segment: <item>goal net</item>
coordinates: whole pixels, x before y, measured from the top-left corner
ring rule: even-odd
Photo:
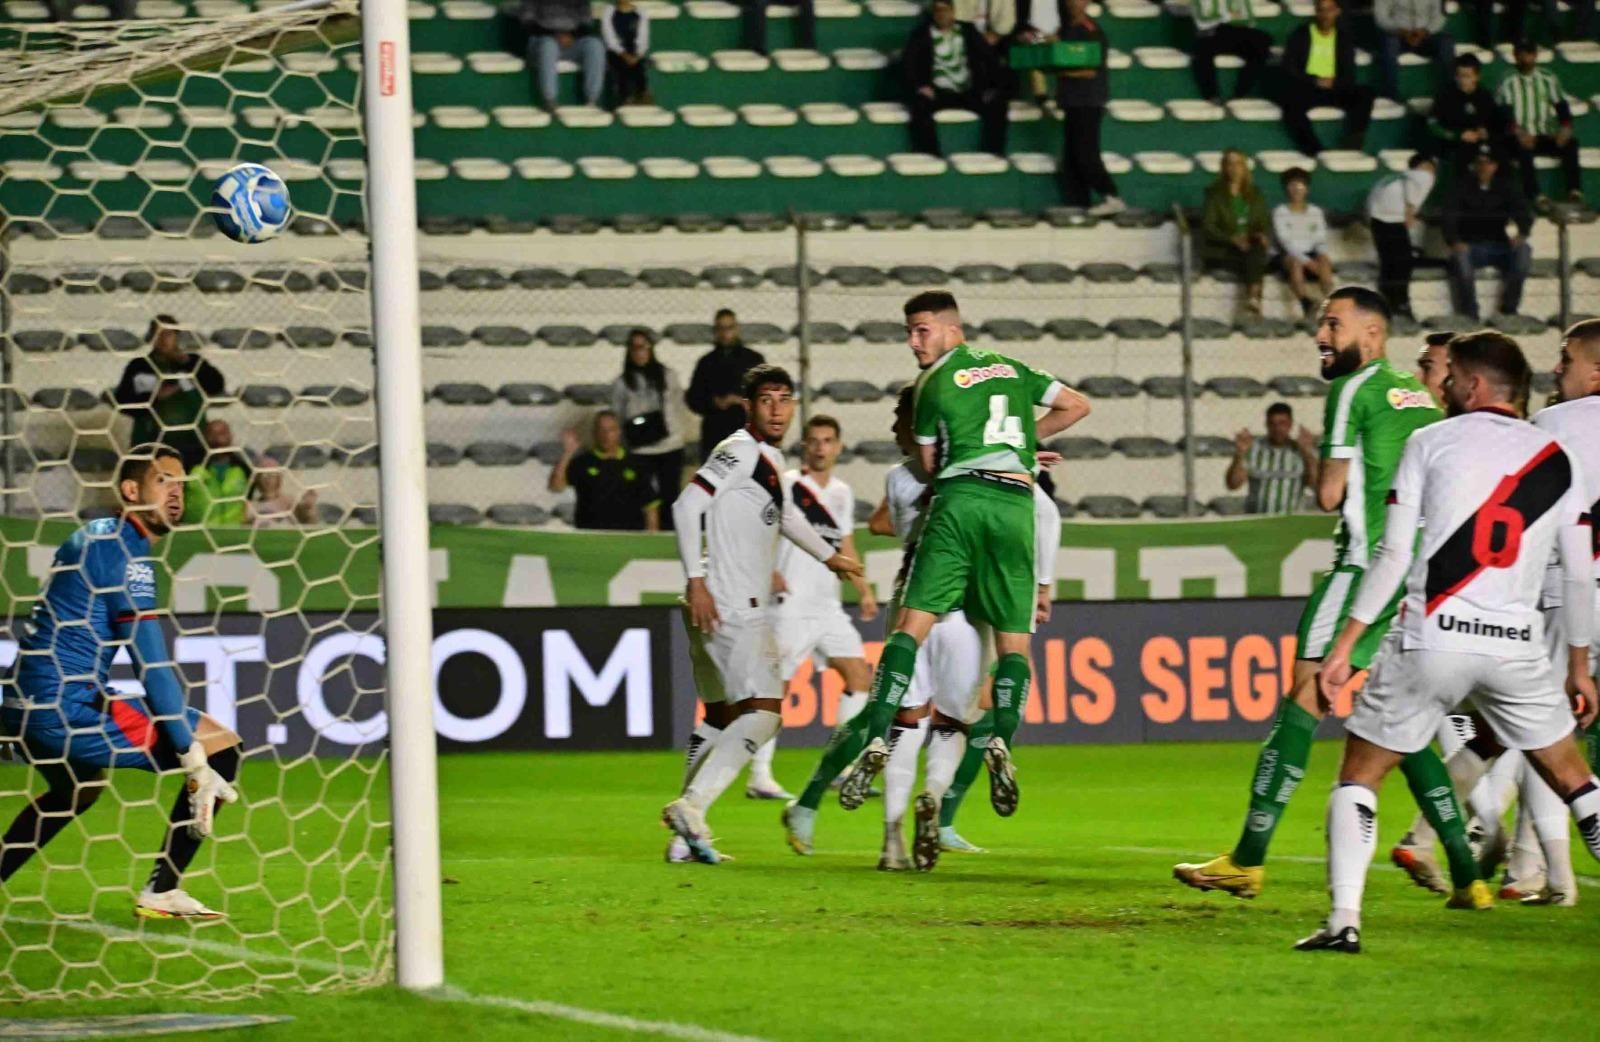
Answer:
[[[160,619],[189,702],[243,737],[240,802],[220,810],[216,828],[181,881],[184,890],[228,918],[203,924],[134,918],[134,905],[160,848],[182,775],[113,768],[97,803],[36,851],[0,889],[0,1000],[164,994],[233,995],[265,987],[317,989],[371,983],[391,976],[393,924],[377,533],[377,460],[364,210],[359,30],[353,1],[251,8],[239,0],[142,0],[132,21],[90,21],[107,13],[79,5],[70,23],[46,24],[42,4],[10,0],[0,30],[0,569],[5,616],[0,655],[9,666],[60,545],[88,520],[116,514],[118,454],[152,430],[186,457],[188,510],[179,529],[153,547]],[[264,163],[287,182],[296,216],[292,228],[262,245],[241,245],[220,234],[208,207],[216,177],[239,162]],[[0,821],[9,822],[47,783],[12,740],[0,765]],[[142,691],[124,652],[118,654],[106,706]]]

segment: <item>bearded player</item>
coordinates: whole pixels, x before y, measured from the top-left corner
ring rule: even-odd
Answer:
[[[1033,484],[1038,441],[1063,431],[1090,413],[1087,399],[1059,381],[1016,360],[967,345],[956,299],[945,291],[928,291],[911,298],[904,307],[908,344],[922,373],[916,384],[913,426],[923,471],[931,476],[934,496],[907,576],[894,631],[886,640],[874,679],[866,748],[840,790],[840,804],[848,810],[860,806],[872,781],[888,760],[887,734],[915,671],[918,650],[941,615],[961,607],[972,622],[990,627],[997,660],[992,685],[996,729],[984,744],[992,805],[1002,817],[1014,814],[1020,796],[1009,749],[1032,681],[1029,655],[1036,600]],[[1035,419],[1038,406],[1048,411]]]
[[[1327,399],[1316,492],[1319,507],[1341,511],[1334,567],[1315,588],[1299,622],[1292,684],[1255,764],[1245,825],[1234,849],[1207,862],[1175,865],[1174,877],[1195,889],[1224,891],[1246,899],[1258,895],[1264,881],[1264,860],[1276,826],[1304,775],[1316,729],[1325,711],[1316,683],[1319,666],[1343,623],[1382,530],[1385,497],[1410,434],[1441,418],[1441,412],[1418,378],[1392,367],[1385,353],[1391,312],[1383,297],[1369,289],[1349,286],[1335,290],[1323,304],[1316,335],[1323,377],[1332,381]],[[1425,746],[1402,764],[1410,787],[1445,845],[1456,890],[1452,907],[1487,907],[1492,897],[1480,880],[1448,774],[1438,756]],[[1397,606],[1397,596],[1375,620],[1351,656],[1356,669],[1367,669]]]
[[[55,552],[49,576],[19,644],[17,661],[5,684],[0,731],[14,739],[48,788],[18,814],[0,842],[0,883],[7,880],[102,794],[107,768],[130,768],[158,773],[182,770],[187,778],[173,806],[161,853],[133,909],[142,918],[212,920],[224,918],[178,886],[204,838],[212,834],[218,803],[235,801],[241,739],[214,719],[188,706],[159,622],[157,576],[151,549],[182,520],[184,471],[179,453],[163,445],[135,447],[119,464],[115,485],[122,504],[119,517],[93,521],[78,530]],[[120,693],[109,686],[112,661],[121,647],[128,646],[144,695]]]

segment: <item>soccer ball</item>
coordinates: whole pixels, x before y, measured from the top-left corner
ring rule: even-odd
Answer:
[[[217,181],[212,198],[215,220],[222,233],[239,243],[258,243],[271,239],[286,227],[292,213],[287,186],[276,174],[262,164],[242,163],[229,170]]]

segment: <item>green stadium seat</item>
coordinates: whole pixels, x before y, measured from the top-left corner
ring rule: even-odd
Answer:
[[[370,349],[373,343],[370,331],[366,329],[356,328],[344,330],[341,334],[341,340],[354,347],[362,349]]]
[[[826,278],[842,286],[852,288],[876,287],[886,285],[889,280],[889,275],[880,269],[863,265],[841,265],[830,269],[826,274]]]
[[[330,462],[331,454],[329,449],[320,445],[308,444],[291,445],[287,444],[270,445],[266,454],[279,462],[282,466],[295,470],[309,470],[322,468]]]
[[[1225,339],[1231,336],[1234,331],[1232,326],[1219,320],[1202,316],[1191,317],[1190,330],[1193,338],[1203,340]],[[1181,318],[1173,321],[1169,327],[1175,332],[1181,332]]]
[[[565,452],[564,447],[560,441],[542,441],[531,446],[528,455],[537,460],[551,467],[561,459]]]
[[[333,463],[342,466],[361,469],[373,468],[379,465],[379,451],[376,445],[370,444],[362,446],[335,446],[332,455]]]
[[[520,268],[512,273],[511,280],[522,289],[531,290],[558,290],[565,289],[572,285],[575,279],[557,269],[545,267]]]
[[[1013,229],[1030,228],[1038,223],[1038,214],[1015,207],[997,207],[983,210],[981,215],[984,222],[997,229]]]
[[[1119,375],[1086,377],[1076,383],[1078,388],[1092,399],[1136,398],[1141,392],[1139,385],[1127,377]]]
[[[560,399],[560,393],[546,384],[519,382],[502,385],[497,392],[500,398],[513,405],[522,406],[538,406],[556,404]]]
[[[613,229],[621,234],[652,234],[660,230],[664,225],[664,221],[659,216],[648,214],[616,214],[611,221]]]
[[[765,211],[746,211],[734,214],[734,221],[742,231],[756,233],[778,231],[788,228],[789,222],[780,215]]]
[[[261,289],[270,292],[282,292],[299,293],[308,292],[315,288],[316,281],[303,270],[274,268],[257,270],[248,276],[248,287],[255,289]],[[196,282],[198,287],[202,273],[197,273]]]
[[[332,292],[347,291],[365,291],[368,283],[368,272],[364,269],[342,268],[331,271],[319,271],[316,280],[318,285],[324,289]],[[419,273],[419,286],[427,291],[429,276],[438,281],[438,276],[425,270]]]
[[[75,270],[63,272],[57,277],[56,281],[64,292],[74,295],[85,294],[103,294],[113,292],[117,284],[115,279],[103,272],[92,270]]]
[[[51,281],[47,278],[24,272],[12,272],[5,281],[5,288],[8,295],[17,296],[39,295],[50,292],[52,288]]]

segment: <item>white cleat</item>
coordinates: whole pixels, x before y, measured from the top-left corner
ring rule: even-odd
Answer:
[[[1542,869],[1520,877],[1514,875],[1508,870],[1502,879],[1498,894],[1502,900],[1519,901],[1539,894],[1547,889],[1547,878]]]
[[[1537,891],[1524,894],[1520,899],[1520,904],[1527,906],[1575,907],[1578,903],[1578,898],[1575,887],[1571,892],[1558,891],[1545,886]]]
[[[664,856],[667,863],[674,864],[694,864],[701,863],[685,841],[680,837],[675,835],[669,843]],[[716,850],[713,845],[713,849],[718,859],[718,863],[729,862],[736,860],[733,856]]]
[[[953,826],[941,826],[938,831],[938,840],[942,851],[972,854],[988,854],[988,850],[972,843],[957,833]]]
[[[912,864],[905,847],[900,821],[885,823],[884,844],[877,867],[881,871],[905,871],[910,869]]]
[[[702,813],[681,796],[664,807],[662,813],[662,822],[685,842],[694,859],[702,863],[712,865],[718,864],[721,859],[712,846],[709,830]]]
[[[801,806],[797,802],[791,801],[785,807],[781,816],[786,841],[793,851],[802,856],[810,856],[813,852],[813,844],[816,810]]]
[[[180,919],[202,921],[212,921],[226,919],[226,914],[209,908],[182,890],[178,889],[157,893],[147,888],[138,895],[134,909],[136,917],[154,919]]]
[[[746,795],[747,799],[766,800],[792,800],[796,798],[773,779],[752,780],[747,786]]]

